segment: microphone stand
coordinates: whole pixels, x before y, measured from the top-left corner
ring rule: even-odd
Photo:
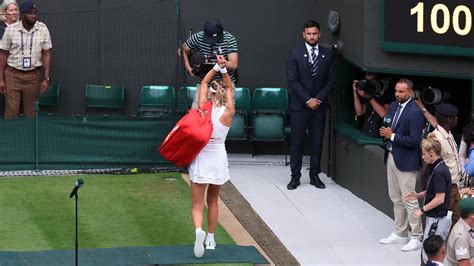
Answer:
[[[75,266],[78,266],[78,250],[79,246],[78,245],[78,194],[76,191],[75,196]]]
[[[84,184],[84,181],[80,178],[76,180],[75,185],[72,191],[69,196],[69,198],[75,197],[75,265],[78,266],[78,251],[79,247],[78,242],[78,191],[80,187]]]
[[[78,266],[78,247],[79,249],[78,240],[78,193],[79,185],[76,185],[70,195],[69,198],[72,198],[74,195],[75,201],[75,266]]]

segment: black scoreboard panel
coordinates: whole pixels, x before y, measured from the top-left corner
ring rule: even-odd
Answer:
[[[474,56],[474,0],[432,0],[428,1],[416,0],[381,0],[382,41],[381,44],[382,50],[387,51],[441,54],[469,56]]]

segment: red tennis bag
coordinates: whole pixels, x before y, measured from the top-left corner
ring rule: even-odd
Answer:
[[[185,166],[191,163],[194,159],[209,141],[213,130],[211,119],[212,103],[208,102],[200,109],[195,109],[189,110],[187,114],[180,119],[172,130],[168,134],[159,149],[159,151],[163,157],[172,162],[179,167]]]

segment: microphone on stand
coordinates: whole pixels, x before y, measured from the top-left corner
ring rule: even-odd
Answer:
[[[76,195],[77,195],[77,192],[79,188],[83,186],[84,182],[82,178],[80,178],[75,181],[75,185],[71,193],[70,194],[69,198],[71,198]]]
[[[79,248],[78,235],[78,191],[84,184],[84,182],[82,178],[80,178],[75,181],[75,183],[74,187],[69,197],[71,199],[74,195],[75,197],[75,266],[78,266],[78,252]]]

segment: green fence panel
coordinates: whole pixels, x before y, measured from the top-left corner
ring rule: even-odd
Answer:
[[[174,125],[177,120],[169,119],[170,120],[148,118],[132,117],[82,116],[75,117],[53,116],[39,116],[36,125],[35,119],[29,119],[23,118],[0,121],[0,130],[4,136],[0,140],[0,153],[5,156],[0,156],[0,171],[11,170],[78,169],[141,167],[170,166],[172,165],[157,152],[157,148]],[[38,145],[36,145],[36,133],[38,133]],[[36,157],[36,147],[38,147],[38,152]]]
[[[2,165],[6,164],[17,165],[34,165],[35,161],[35,119],[31,118],[16,118],[12,119],[0,119],[0,164]]]

